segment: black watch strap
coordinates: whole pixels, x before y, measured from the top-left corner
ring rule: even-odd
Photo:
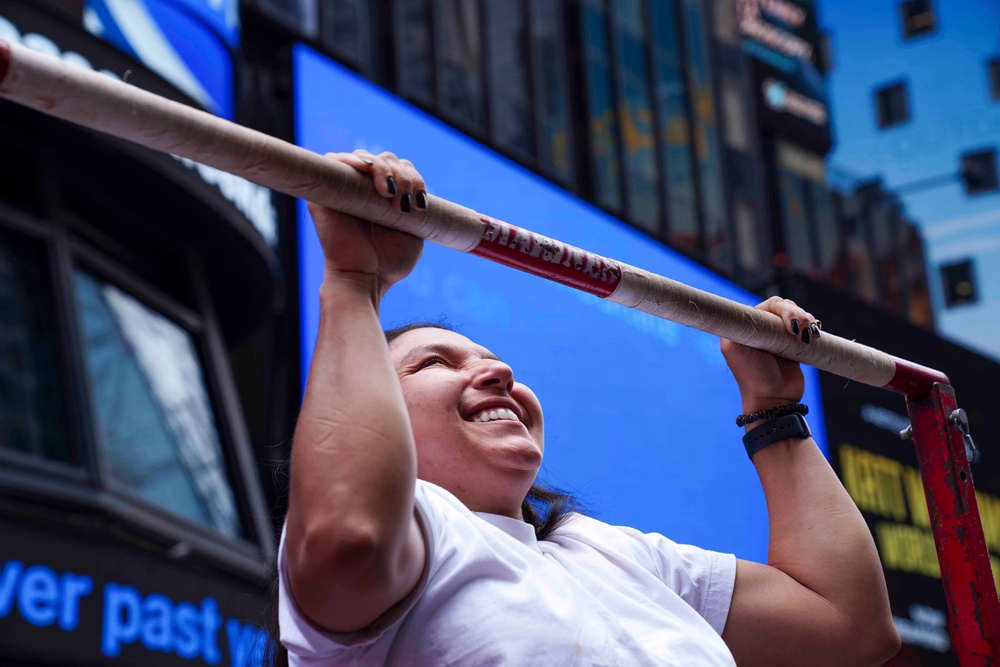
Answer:
[[[760,450],[774,443],[793,438],[807,438],[812,436],[804,416],[798,414],[790,414],[766,423],[751,430],[743,436],[743,441],[750,459]]]

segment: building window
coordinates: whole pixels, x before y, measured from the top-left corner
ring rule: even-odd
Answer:
[[[566,46],[563,31],[564,21],[562,0],[533,0],[528,2],[532,44],[534,51],[535,93],[535,112],[538,135],[538,157],[542,170],[555,176],[564,182],[571,181],[574,174],[574,147],[571,136],[568,97]]]
[[[1000,55],[990,60],[987,64],[988,75],[989,81],[991,98],[994,100],[1000,101]]]
[[[949,308],[961,305],[975,303],[979,300],[976,284],[974,268],[972,260],[965,260],[940,266],[941,277],[945,300],[945,306]]]
[[[931,0],[904,0],[900,5],[903,34],[905,39],[912,39],[932,33],[936,27],[936,18]]]
[[[489,91],[491,136],[499,146],[524,156],[530,156],[533,152],[533,137],[529,91],[530,87],[526,60],[529,50],[527,46],[528,37],[523,7],[520,3],[512,3],[508,0],[487,0],[484,4],[484,16],[487,34],[487,79]]]
[[[82,271],[75,271],[73,279],[98,446],[113,481],[155,505],[212,528],[230,538],[242,533],[233,492],[226,473],[222,446],[203,371],[192,334],[117,287]]]
[[[878,127],[884,129],[904,123],[910,120],[910,113],[907,87],[906,83],[901,81],[880,88],[875,91]]]
[[[439,107],[448,117],[466,127],[481,128],[484,124],[483,60],[481,17],[478,4],[462,0],[435,0],[435,19],[434,32],[437,49],[437,74],[439,90]]]
[[[49,268],[44,247],[10,231],[0,229],[0,451],[15,452],[46,460],[79,465],[80,458],[67,433],[62,381],[59,370],[64,365],[58,357],[56,335],[58,330],[51,304],[51,287],[48,277]]]
[[[371,52],[371,3],[363,0],[324,0],[322,7],[322,38],[325,44],[339,57],[365,74],[369,74],[373,71]]]
[[[699,252],[701,247],[698,222],[692,148],[691,126],[687,111],[689,103],[684,76],[682,50],[677,6],[675,0],[660,0],[650,3],[652,29],[655,54],[655,76],[660,150],[666,174],[664,185],[666,193],[669,244],[691,254]]]
[[[618,105],[626,181],[628,217],[641,227],[657,233],[660,227],[659,176],[656,161],[655,127],[650,93],[646,49],[646,29],[640,0],[619,0],[613,3],[617,61]]]
[[[429,0],[395,0],[393,4],[393,23],[395,54],[395,75],[396,90],[401,96],[428,105],[433,103],[434,80],[431,64],[431,29]]]
[[[622,203],[618,138],[618,124],[614,92],[611,81],[612,72],[610,61],[606,4],[601,0],[584,0],[581,6],[587,92],[592,177],[594,186],[594,195],[598,204],[613,210],[620,210]]]
[[[301,34],[310,37],[315,37],[318,31],[317,0],[256,0],[263,11],[282,23]]]

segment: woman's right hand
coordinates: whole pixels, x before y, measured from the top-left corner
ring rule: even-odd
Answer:
[[[376,307],[389,288],[407,276],[415,266],[422,251],[423,241],[417,237],[381,226],[310,202],[308,206],[316,227],[325,260],[324,285],[345,281],[358,284],[370,291]],[[371,176],[378,194],[390,200],[393,208],[407,213],[426,209],[427,197],[423,179],[408,160],[400,160],[394,154],[386,152],[376,156],[363,150],[352,153],[329,153],[328,158],[337,160]]]

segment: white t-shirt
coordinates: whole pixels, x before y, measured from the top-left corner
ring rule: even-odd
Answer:
[[[736,665],[720,636],[727,617],[735,581],[736,557],[675,543],[662,536],[610,525],[576,514],[544,541],[537,542],[532,525],[507,517],[469,511],[454,495],[435,485],[418,480],[414,498],[428,549],[426,570],[414,592],[370,628],[353,634],[336,634],[317,629],[299,611],[290,597],[284,566],[284,532],[278,554],[280,639],[289,650],[290,665],[399,666],[403,667],[573,665],[601,667],[685,666]]]

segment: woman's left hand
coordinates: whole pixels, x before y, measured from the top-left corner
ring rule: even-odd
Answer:
[[[721,339],[721,350],[738,384],[741,394],[744,413],[748,414],[786,404],[799,402],[804,392],[804,378],[798,363],[778,357],[768,352],[745,346],[726,339]],[[799,345],[809,344],[820,336],[821,322],[792,301],[778,297],[772,297],[755,308],[780,316],[788,334],[796,337]]]

